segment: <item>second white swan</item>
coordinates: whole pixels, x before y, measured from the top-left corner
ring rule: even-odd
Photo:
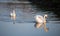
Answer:
[[[11,18],[12,17],[16,17],[16,13],[14,9],[13,12],[10,13]]]

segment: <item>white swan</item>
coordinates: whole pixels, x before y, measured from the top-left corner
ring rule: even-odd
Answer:
[[[36,22],[41,24],[46,23],[46,20],[47,14],[43,15],[45,16],[37,15],[35,17]]]
[[[11,18],[12,17],[16,17],[16,13],[14,9],[13,12],[10,13]]]
[[[10,13],[10,17],[12,21],[13,19],[13,24],[15,24],[16,17],[16,13],[14,9],[13,12]]]

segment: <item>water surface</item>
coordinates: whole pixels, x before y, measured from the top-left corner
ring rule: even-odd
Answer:
[[[36,7],[30,4],[0,4],[0,36],[60,36],[60,27],[59,29],[60,25],[60,19],[59,21],[60,18],[56,17],[58,15],[55,14],[51,11],[46,11],[40,10],[38,11]],[[42,15],[47,14],[48,15],[47,22],[45,26],[41,26],[40,28],[35,27],[36,24],[34,18],[35,15],[40,15],[44,16]],[[10,12],[14,11],[13,10],[14,8],[16,12],[16,16],[17,15],[15,20],[13,19],[11,19],[10,15],[9,17]],[[46,32],[46,30],[47,30],[47,31]]]

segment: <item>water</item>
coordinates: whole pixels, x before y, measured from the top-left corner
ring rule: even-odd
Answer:
[[[0,4],[0,36],[60,36],[60,27],[59,29],[60,25],[60,19],[59,21],[60,18],[56,17],[56,16],[58,16],[51,11],[47,11],[39,10],[38,11],[36,7],[30,4]],[[39,29],[39,26],[38,28],[36,27],[40,25],[41,24],[36,24],[34,18],[35,15],[42,15],[43,17],[44,14],[48,14],[47,22],[46,25],[42,25]],[[16,19],[12,18],[11,20],[11,17],[9,15],[11,11],[12,13],[13,9],[15,9],[17,17],[16,15]]]

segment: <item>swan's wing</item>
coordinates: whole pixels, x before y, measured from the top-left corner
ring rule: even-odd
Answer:
[[[44,19],[43,16],[39,15],[34,16],[35,19],[42,19],[43,20]]]
[[[43,16],[39,15],[36,15],[35,18],[36,22],[43,23],[44,19]]]
[[[41,20],[44,20],[43,16],[41,16],[37,17]]]

